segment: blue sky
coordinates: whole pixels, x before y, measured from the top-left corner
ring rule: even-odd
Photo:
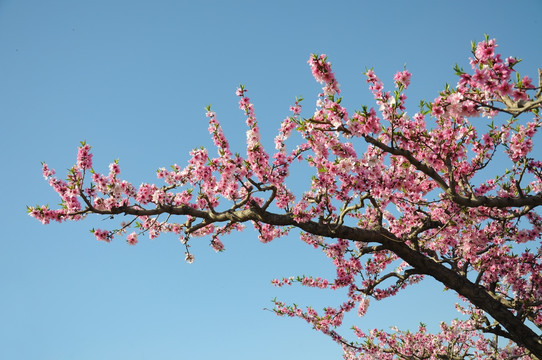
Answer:
[[[97,217],[78,223],[43,225],[27,216],[24,206],[59,202],[41,175],[40,161],[46,161],[61,174],[74,163],[78,142],[85,139],[93,148],[95,169],[105,172],[109,163],[119,158],[123,177],[137,184],[155,180],[155,169],[175,163],[185,165],[191,148],[211,144],[203,108],[211,103],[235,151],[242,152],[246,128],[234,92],[239,83],[245,84],[254,103],[267,147],[296,96],[305,96],[305,109],[311,110],[320,87],[312,78],[306,62],[311,53],[326,53],[332,62],[349,111],[373,103],[361,72],[371,66],[389,88],[393,74],[406,64],[413,75],[408,93],[411,114],[421,99],[433,100],[446,82],[455,83],[452,67],[457,62],[466,67],[471,40],[482,40],[485,33],[498,39],[500,53],[524,58],[520,71],[533,77],[542,62],[540,1],[522,1],[519,9],[509,1],[390,1],[384,2],[344,1],[335,6],[329,1],[48,1],[0,0],[0,154],[4,205],[0,209],[3,233],[0,243],[0,358],[7,359],[339,359],[340,348],[300,320],[279,318],[264,309],[274,297],[318,308],[339,303],[341,294],[302,288],[276,289],[269,280],[292,275],[330,275],[333,269],[324,256],[301,242],[295,235],[262,245],[250,231],[225,238],[226,252],[217,255],[203,238],[192,246],[197,261],[191,265],[184,263],[184,249],[174,237],[164,236],[154,240],[143,239],[133,248],[120,239],[108,244],[97,242],[88,229],[115,225]],[[361,328],[416,327],[420,321],[434,325],[458,316],[450,305],[456,300],[430,281],[396,298],[373,306],[364,319],[350,318]]]

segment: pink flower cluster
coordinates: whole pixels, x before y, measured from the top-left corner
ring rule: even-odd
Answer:
[[[78,148],[77,161],[77,167],[82,170],[91,169],[92,167],[92,155],[90,152],[91,147],[88,144],[82,143],[82,146]]]
[[[402,87],[405,89],[409,86],[410,82],[411,74],[408,70],[405,70],[401,72],[397,72],[394,76],[394,81],[396,82],[396,86],[398,87]]]
[[[318,55],[312,54],[308,61],[313,75],[315,79],[321,83],[324,83],[325,85],[323,89],[326,96],[332,96],[340,93],[339,85],[335,78],[334,74],[331,69],[331,63],[327,61],[327,58],[325,54]]]

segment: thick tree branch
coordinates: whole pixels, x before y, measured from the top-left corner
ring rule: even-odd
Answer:
[[[329,238],[339,238],[366,243],[377,243],[383,245],[383,248],[391,251],[406,262],[420,273],[431,276],[449,288],[468,299],[472,304],[485,311],[501,324],[508,331],[515,342],[528,348],[538,357],[542,359],[542,340],[504,305],[497,296],[492,294],[485,289],[421,253],[411,248],[400,239],[390,232],[382,228],[375,230],[370,230],[342,225],[332,227],[327,224],[323,224],[311,221],[298,223],[292,214],[277,214],[269,212],[257,207],[241,210],[214,213],[210,211],[197,210],[188,206],[178,206],[162,205],[152,209],[143,209],[131,206],[114,208],[110,210],[98,210],[91,207],[90,212],[107,215],[123,214],[137,216],[151,216],[165,213],[175,215],[188,215],[202,219],[206,225],[217,222],[238,222],[257,221],[276,226],[294,226],[308,233]]]

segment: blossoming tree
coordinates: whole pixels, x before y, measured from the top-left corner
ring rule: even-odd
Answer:
[[[516,72],[517,58],[504,58],[495,53],[496,41],[488,39],[472,46],[471,72],[455,67],[459,80],[455,87],[446,87],[433,102],[422,102],[418,113],[408,117],[404,105],[411,75],[406,69],[394,75],[395,89],[389,92],[371,69],[365,73],[378,109],[365,107],[350,113],[341,104],[340,89],[325,55],[312,55],[308,62],[316,80],[324,85],[316,104],[316,112],[303,119],[300,98],[290,109],[293,114],[282,121],[272,153],[263,148],[253,106],[243,86],[236,91],[248,125],[246,155],[233,154],[214,112],[208,107],[209,131],[219,152],[214,156],[203,148],[192,150],[187,167],[160,168],[156,174],[164,183],[134,185],[120,178],[119,162],[112,163],[107,174],[93,169],[91,147],[84,142],[79,148],[76,163],[69,171],[65,180],[55,177],[55,172],[43,163],[43,175],[61,198],[62,206],[56,210],[44,206],[28,207],[29,214],[42,222],[80,220],[91,214],[130,216],[113,230],[92,229],[96,238],[107,242],[123,234],[132,246],[144,232],[153,238],[162,233],[175,233],[186,247],[186,261],[195,260],[189,249],[194,237],[208,237],[215,251],[224,251],[223,237],[233,231],[242,231],[245,223],[253,225],[264,243],[296,230],[303,241],[324,252],[337,269],[333,280],[302,276],[272,281],[277,287],[294,284],[329,289],[347,288],[344,303],[319,311],[275,301],[275,314],[302,318],[343,346],[345,359],[511,359],[542,359],[542,252],[540,244],[542,217],[536,212],[542,204],[542,163],[533,157],[533,137],[540,124],[542,71],[538,75],[538,86]],[[345,313],[354,309],[362,317],[367,311],[370,298],[380,300],[394,295],[408,286],[422,281],[428,275],[459,295],[463,302],[457,309],[465,316],[448,324],[442,323],[440,333],[428,333],[423,325],[415,332],[353,329],[349,337],[340,327]],[[298,161],[305,161],[314,171],[309,189],[299,195],[287,186],[290,167]],[[508,169],[490,167],[500,155],[509,161]],[[301,140],[288,147],[287,140],[295,130]]]

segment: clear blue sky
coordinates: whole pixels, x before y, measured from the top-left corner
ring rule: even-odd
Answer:
[[[26,215],[24,205],[59,202],[42,177],[40,162],[45,160],[61,174],[74,163],[77,145],[83,139],[93,146],[95,168],[105,172],[110,161],[119,158],[123,177],[137,184],[155,179],[155,169],[175,163],[185,165],[191,148],[210,144],[203,107],[212,103],[236,152],[244,152],[244,122],[234,92],[239,83],[246,84],[269,148],[280,122],[297,95],[304,95],[306,109],[312,109],[319,86],[312,78],[306,62],[311,52],[326,53],[332,62],[350,111],[362,104],[373,105],[361,71],[371,66],[390,88],[393,74],[406,63],[413,76],[408,94],[413,114],[420,99],[433,100],[445,82],[455,83],[452,67],[456,62],[466,66],[471,40],[482,40],[485,33],[498,39],[500,53],[525,59],[518,69],[533,77],[542,62],[542,41],[540,37],[542,1],[521,1],[519,7],[510,1],[343,1],[334,6],[332,1],[46,1],[0,0],[0,155],[2,170],[3,205],[0,210],[3,235],[0,244],[0,359],[9,359],[297,359],[339,359],[341,354],[339,347],[300,320],[279,318],[264,309],[275,296],[288,302],[320,307],[337,304],[341,297],[324,291],[299,288],[278,289],[269,284],[272,278],[301,274],[330,275],[333,268],[322,255],[304,244],[294,235],[263,246],[251,231],[224,239],[227,251],[217,255],[204,239],[192,245],[197,261],[191,265],[184,263],[184,249],[174,237],[164,236],[154,240],[143,239],[133,248],[120,239],[108,244],[95,241],[88,229],[115,225],[97,217],[80,223],[44,226]],[[437,284],[430,282],[399,297],[373,307],[364,319],[350,318],[361,328],[416,327],[419,321],[434,325],[458,315],[450,307],[455,297],[445,296]]]

